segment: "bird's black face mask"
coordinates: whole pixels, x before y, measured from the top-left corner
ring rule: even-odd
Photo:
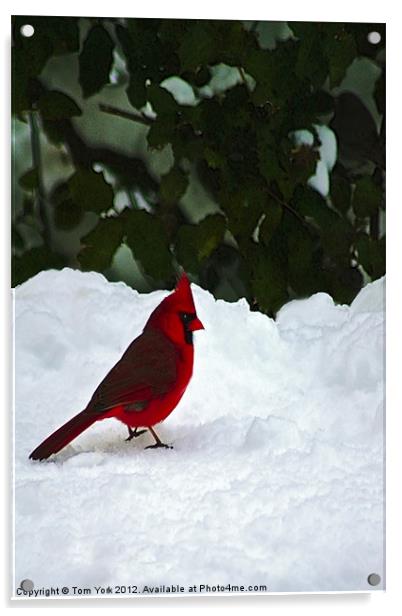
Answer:
[[[180,312],[180,318],[182,322],[184,330],[184,335],[186,343],[193,345],[193,331],[190,330],[188,326],[196,317],[196,313]]]

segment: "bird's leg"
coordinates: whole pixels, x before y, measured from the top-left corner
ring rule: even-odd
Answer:
[[[137,431],[137,426],[133,431],[130,426],[128,426],[129,436],[126,440],[126,441],[130,441],[134,438],[138,437],[146,431],[145,429],[143,430]]]
[[[173,448],[172,446],[162,443],[161,441],[154,430],[151,426],[148,426],[148,427],[155,439],[156,443],[153,445],[148,446],[144,449],[155,448],[161,448],[159,447],[168,448]]]

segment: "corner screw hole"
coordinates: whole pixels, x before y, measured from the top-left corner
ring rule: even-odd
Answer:
[[[380,33],[376,31],[373,31],[369,33],[367,37],[369,42],[374,45],[378,45],[380,43],[381,39],[381,35]]]
[[[32,25],[28,24],[24,24],[20,29],[20,32],[23,37],[29,38],[33,36],[35,31],[34,27]]]
[[[28,579],[25,579],[21,581],[20,587],[23,591],[28,592],[32,591],[34,587],[34,584],[32,580]]]
[[[376,586],[381,582],[381,578],[379,574],[375,573],[371,573],[368,577],[367,579],[368,583],[372,586]]]

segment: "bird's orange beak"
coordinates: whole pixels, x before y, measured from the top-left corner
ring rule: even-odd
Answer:
[[[205,329],[201,321],[200,321],[197,316],[195,319],[191,321],[188,325],[188,329],[191,331],[193,331]]]

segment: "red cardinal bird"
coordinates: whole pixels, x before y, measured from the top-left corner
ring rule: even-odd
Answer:
[[[174,292],[164,299],[151,314],[141,335],[131,343],[121,358],[105,377],[95,391],[86,408],[53,433],[30,454],[30,458],[37,460],[44,459],[59,451],[95,422],[106,418],[115,417],[128,426],[129,434],[128,440],[138,436],[147,430],[136,431],[138,427],[148,428],[157,442],[149,448],[170,447],[160,441],[152,426],[167,418],[183,396],[192,375],[194,350],[193,343],[193,331],[205,328],[197,316],[188,277],[183,273]]]

